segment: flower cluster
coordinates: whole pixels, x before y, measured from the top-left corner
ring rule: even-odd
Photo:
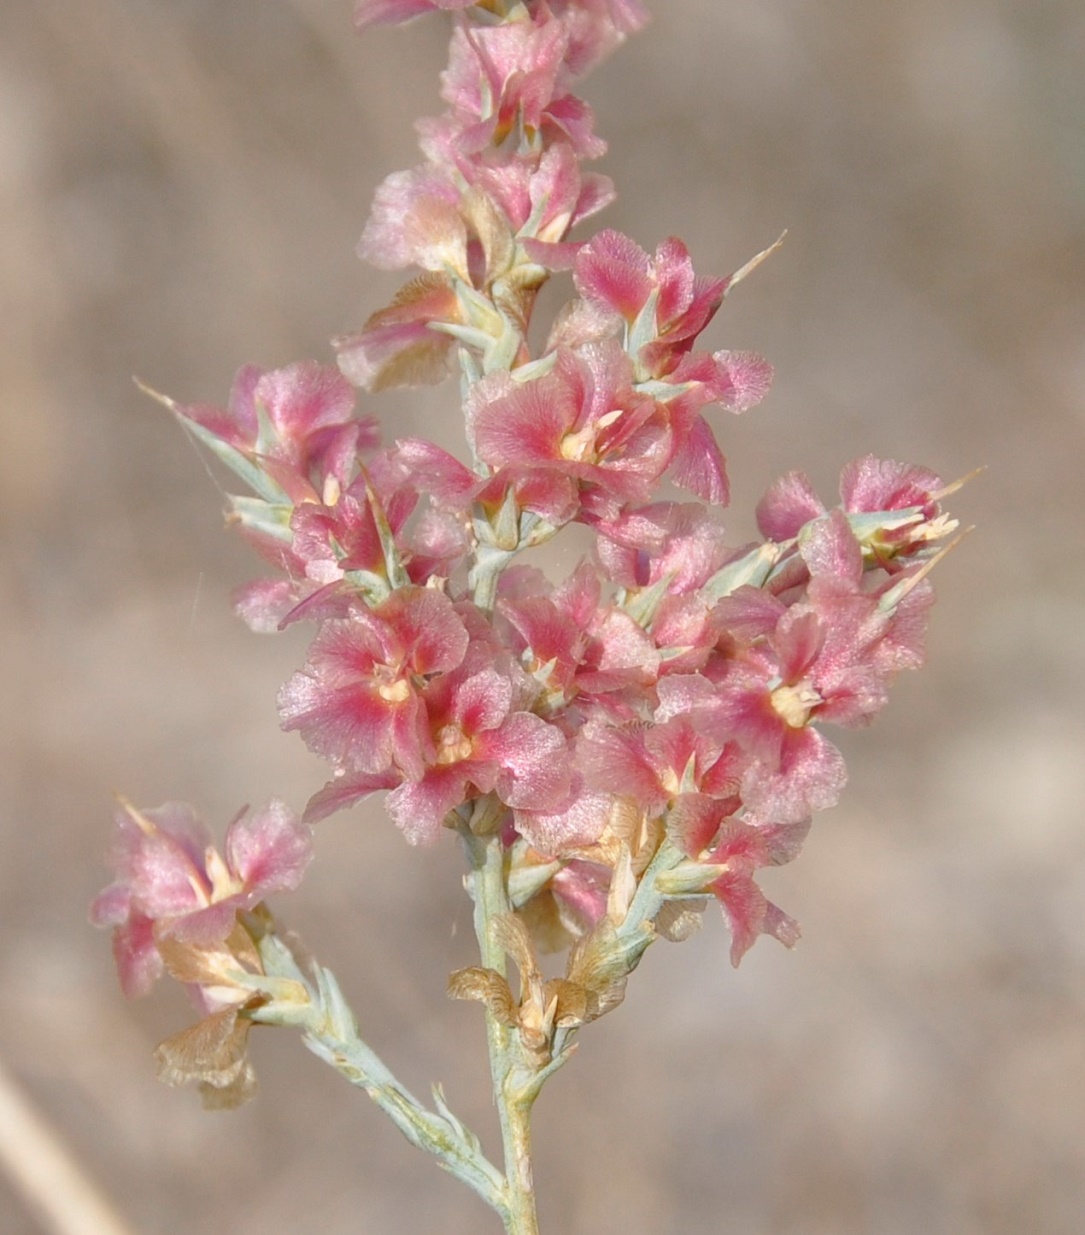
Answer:
[[[584,166],[605,151],[576,82],[646,17],[634,0],[359,0],[357,23],[400,22],[438,8],[456,14],[441,116],[419,123],[424,163],[380,185],[359,249],[374,264],[416,273],[357,333],[337,339],[338,370],[307,363],[267,372],[242,369],[227,408],[167,404],[252,491],[233,500],[231,518],[278,573],[241,591],[237,608],[254,629],[270,631],[305,618],[317,626],[305,665],[280,690],[280,721],[333,766],[333,777],[308,803],[308,823],[382,790],[390,816],[412,843],[433,843],[445,827],[503,838],[513,918],[502,927],[505,950],[521,967],[526,1014],[484,969],[458,987],[537,1035],[548,1014],[588,1020],[615,1001],[585,961],[584,941],[620,931],[647,879],[654,881],[650,932],[681,939],[708,896],[717,899],[731,928],[734,964],[762,933],[792,945],[799,928],[759,890],[757,871],[796,856],[815,813],[835,804],[845,780],[844,759],[823,728],[866,724],[882,707],[895,673],[920,665],[931,592],[926,577],[954,523],[940,509],[945,486],[928,470],[864,456],[844,468],[838,505],[827,509],[799,471],[773,484],[756,511],[763,542],[728,546],[719,512],[728,500],[727,465],[709,416],[753,408],[769,390],[771,367],[751,351],[706,349],[700,341],[730,291],[771,249],[726,278],[697,275],[685,245],[672,236],[650,253],[613,229],[577,243],[568,234],[613,198],[611,181]],[[250,875],[241,857],[203,858],[203,837],[179,807],[121,818],[120,882],[97,903],[97,920],[116,925],[123,982],[138,992],[163,965],[163,938],[228,948],[232,927],[269,887],[295,884],[308,852],[302,826],[261,815],[239,837],[277,825],[288,853]],[[417,437],[381,445],[374,420],[355,414],[355,391],[438,381],[456,367],[462,377],[465,459]],[[552,582],[520,557],[573,522],[592,529],[595,550],[564,581]],[[559,272],[571,274],[573,293],[537,347],[527,331],[540,287]],[[543,992],[531,949],[579,941],[560,1003]]]
[[[119,878],[96,898],[91,907],[91,922],[113,928],[114,953],[122,987],[129,998],[146,994],[165,971],[187,986],[204,1019],[161,1044],[157,1053],[160,1075],[170,1083],[199,1080],[207,1106],[234,1106],[248,1098],[256,1084],[245,1050],[253,1010],[268,1001],[269,986],[257,945],[270,919],[262,902],[269,893],[296,889],[311,858],[311,830],[278,801],[274,801],[251,817],[244,810],[228,826],[223,854],[216,849],[207,828],[187,804],[171,803],[144,812],[123,801],[116,815],[116,837],[111,859]]]

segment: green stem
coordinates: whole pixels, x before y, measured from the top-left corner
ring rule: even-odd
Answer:
[[[504,1153],[506,1202],[502,1215],[507,1235],[538,1235],[532,1168],[530,1114],[539,1088],[532,1083],[535,1074],[523,1062],[517,1031],[499,1021],[487,1007],[486,1024],[492,1082],[499,1115]],[[499,833],[481,837],[464,828],[464,837],[472,868],[471,891],[474,902],[474,925],[483,966],[506,975],[505,954],[490,929],[495,917],[511,911],[507,890],[504,847]]]

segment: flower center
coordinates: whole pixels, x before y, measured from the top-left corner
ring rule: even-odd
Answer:
[[[805,681],[795,685],[781,685],[771,692],[770,699],[772,708],[781,719],[792,728],[802,728],[808,722],[812,709],[822,702],[820,694]]]
[[[559,448],[561,457],[569,461],[598,463],[600,453],[597,446],[597,439],[600,433],[620,419],[623,413],[621,409],[615,409],[585,424],[583,428],[576,432],[567,433],[562,439]]]
[[[472,741],[457,724],[452,723],[442,727],[437,736],[437,745],[436,762],[438,766],[445,766],[469,759],[473,750]]]
[[[244,883],[232,875],[222,857],[216,849],[209,846],[205,853],[205,868],[211,886],[209,903],[214,904],[243,891]]]
[[[378,692],[381,698],[387,702],[395,704],[404,702],[410,697],[411,691],[409,683],[403,677],[394,680],[381,683],[378,688]]]

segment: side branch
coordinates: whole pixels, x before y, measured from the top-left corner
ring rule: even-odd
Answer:
[[[269,976],[301,982],[309,993],[309,1001],[287,1014],[281,1005],[274,1002],[253,1011],[252,1020],[278,1024],[296,1023],[302,1030],[304,1044],[352,1084],[364,1090],[412,1144],[434,1156],[441,1166],[474,1190],[489,1205],[504,1216],[505,1189],[503,1176],[483,1154],[478,1139],[449,1109],[438,1086],[433,1090],[438,1112],[429,1110],[397,1080],[380,1058],[359,1036],[357,1023],[332,972],[315,964],[303,971],[294,955],[276,935],[265,936],[259,946]]]

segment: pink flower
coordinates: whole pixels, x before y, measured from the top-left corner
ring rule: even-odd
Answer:
[[[236,376],[227,407],[171,405],[178,415],[202,429],[205,437],[231,448],[269,477],[292,503],[319,498],[330,477],[342,488],[349,483],[359,452],[375,449],[380,435],[375,418],[361,420],[354,418],[355,392],[338,371],[307,362],[265,372],[247,365]]]
[[[719,801],[721,813],[734,814],[742,804],[737,790],[749,761],[734,743],[709,726],[700,726],[692,716],[682,715],[654,724],[618,728],[607,725],[590,725],[584,732],[579,763],[592,787],[631,797],[649,818],[660,815],[689,794],[700,794]],[[711,839],[711,832],[694,848],[703,848]]]
[[[114,951],[122,988],[130,998],[146,993],[165,968],[157,945],[165,938],[206,946],[223,942],[233,929],[238,913],[251,910],[271,892],[295,890],[311,858],[311,830],[277,800],[251,816],[242,811],[228,827],[222,855],[214,846],[209,832],[190,806],[174,802],[143,812],[125,803],[116,815],[117,834],[110,858],[119,878],[91,904],[91,922],[114,929]]]
[[[343,493],[329,492],[329,502],[306,501],[289,512],[289,545],[277,538],[256,536],[244,529],[257,548],[288,576],[283,580],[260,580],[235,592],[235,608],[252,629],[268,633],[303,619],[316,620],[345,616],[360,597],[368,602],[385,594],[404,575],[413,583],[424,584],[435,575],[446,579],[467,555],[470,546],[461,514],[480,481],[449,455],[430,443],[415,439],[372,456],[362,474]],[[421,489],[428,490],[422,505]]]
[[[567,34],[561,22],[546,19],[540,23],[514,22],[488,27],[458,27],[453,34],[448,68],[442,76],[442,94],[460,131],[457,146],[468,154],[492,145],[500,146],[516,124],[522,126],[529,140],[536,131],[560,131],[582,157],[596,157],[605,151],[605,143],[591,135],[591,114],[583,103],[567,93],[560,84],[567,48]]]
[[[599,233],[579,251],[575,271],[575,282],[579,294],[587,300],[607,307],[632,326],[654,296],[650,339],[667,337],[668,343],[690,345],[721,305],[727,280],[695,277],[687,248],[677,237],[670,237],[659,245],[654,256],[650,257],[635,241],[619,232],[607,229]]]
[[[627,503],[644,501],[671,461],[673,450],[670,428],[654,400],[633,392],[627,358],[614,343],[585,346],[580,353],[560,351],[549,374],[520,384],[502,375],[478,385],[468,405],[468,429],[479,457],[493,468],[507,468],[515,474],[529,470],[549,470],[576,482],[585,514],[613,519]]]
[[[526,570],[504,578],[498,610],[511,629],[505,635],[508,645],[543,692],[536,706],[547,715],[560,718],[576,700],[581,708],[595,706],[631,719],[635,714],[632,701],[642,696],[654,681],[660,659],[647,632],[626,613],[615,606],[602,603],[600,579],[588,565],[583,563],[559,589],[551,589],[541,578]],[[523,585],[529,580],[544,584],[533,592]]]
[[[461,664],[468,646],[468,632],[449,599],[434,590],[412,587],[395,590],[387,600],[372,610],[355,606],[347,619],[324,621],[312,646],[307,666],[284,685],[278,698],[283,729],[299,730],[308,747],[348,771],[379,775],[395,769],[410,779],[419,779],[434,755],[423,695],[427,677],[451,671]]]
[[[888,584],[870,588],[859,544],[841,510],[810,524],[801,551],[810,576],[806,594],[789,605],[768,593],[744,586],[718,603],[712,617],[723,634],[718,655],[706,661],[703,678],[672,677],[659,683],[660,719],[687,712],[703,716],[705,725],[718,725],[721,734],[734,737],[755,759],[743,779],[743,803],[760,815],[791,823],[836,803],[846,777],[841,753],[812,726],[815,721],[850,725],[864,724],[885,704],[889,680],[901,669],[921,662],[924,613],[929,600],[925,583],[909,590],[896,604],[884,605],[880,599]]]
[[[309,667],[285,686],[281,702],[285,728],[299,728],[308,744],[337,763],[337,776],[310,802],[306,816],[312,822],[382,789],[393,789],[387,800],[388,811],[412,843],[433,843],[450,811],[491,791],[508,807],[548,807],[564,801],[570,785],[569,757],[563,732],[528,710],[533,692],[527,678],[507,661],[483,616],[469,605],[424,615],[421,608],[390,621],[387,609],[402,593],[396,593],[372,615],[388,627],[382,640],[403,649],[394,656],[340,623],[326,623],[314,646]],[[437,642],[422,656],[416,655],[428,638]],[[464,628],[476,635],[463,652]],[[437,593],[421,592],[427,607],[431,596],[447,604]]]
[[[685,245],[674,236],[663,242],[652,258],[626,235],[610,230],[601,232],[578,251],[575,263],[575,285],[588,305],[623,321],[635,381],[646,386],[665,409],[674,445],[670,478],[705,501],[725,506],[729,497],[724,458],[700,409],[717,403],[735,412],[746,410],[762,400],[771,382],[771,367],[758,355],[748,352],[720,351],[713,354],[691,352],[694,341],[718,310],[730,280],[696,277]]]
[[[527,711],[518,709],[518,691],[511,676],[492,667],[492,652],[488,649],[467,660],[457,671],[432,679],[424,695],[434,755],[420,779],[404,783],[389,795],[386,807],[411,843],[430,843],[437,838],[444,819],[451,810],[481,794],[493,792],[509,807],[542,808],[560,803],[568,791],[570,774],[566,740],[560,729]]]
[[[768,900],[755,882],[754,875],[758,869],[791,861],[798,853],[809,826],[808,819],[788,826],[776,824],[756,825],[734,818],[723,820],[715,846],[704,857],[705,863],[723,865],[728,868],[709,887],[720,903],[732,931],[731,962],[736,967],[760,934],[771,935],[788,947],[793,947],[801,935],[797,922]]]
[[[597,551],[608,577],[627,589],[640,589],[665,584],[668,596],[682,595],[699,590],[734,552],[723,541],[723,527],[718,514],[700,505],[661,502],[624,511],[618,520],[596,526],[598,536]]]
[[[613,182],[606,176],[582,171],[575,151],[569,142],[556,139],[542,154],[516,155],[499,162],[487,161],[463,162],[460,169],[472,185],[482,190],[500,207],[517,236],[527,239],[527,252],[533,260],[549,266],[548,257],[562,248],[559,243],[573,226],[601,210],[615,198]]]
[[[937,500],[943,485],[939,477],[928,469],[867,455],[850,462],[842,471],[840,485],[842,508],[849,516],[914,512],[911,518],[855,520],[865,543],[884,566],[894,557],[910,554],[953,527],[942,514]],[[764,535],[780,543],[798,536],[802,528],[827,512],[804,471],[791,471],[772,484],[757,507],[758,526]]]

